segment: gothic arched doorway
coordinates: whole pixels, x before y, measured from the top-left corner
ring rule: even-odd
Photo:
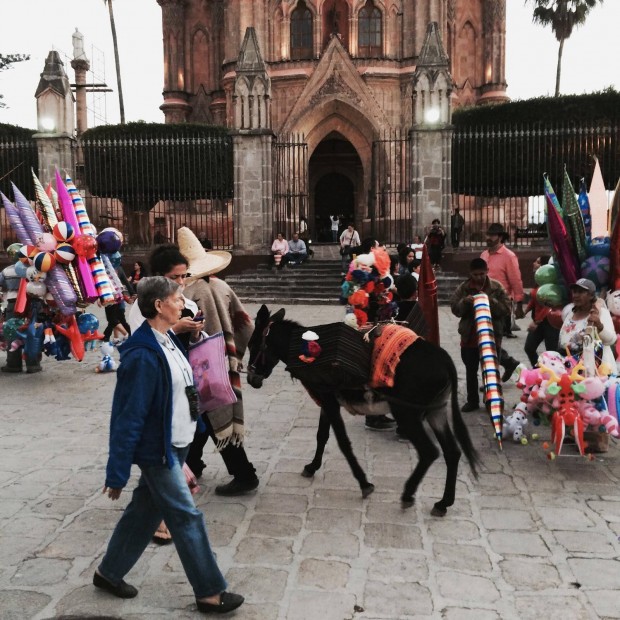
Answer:
[[[362,164],[357,152],[351,143],[338,133],[332,132],[317,146],[310,159],[309,163],[311,234],[318,241],[332,241],[330,215],[339,215],[341,220],[341,231],[347,223],[356,221],[356,207],[363,182]]]

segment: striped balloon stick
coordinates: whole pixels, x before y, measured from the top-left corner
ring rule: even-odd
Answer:
[[[81,233],[95,237],[97,232],[91,223],[81,196],[73,183],[71,178],[65,173],[66,181],[66,186],[57,170],[56,171],[56,176],[57,186],[62,185],[65,189],[72,202],[73,209],[78,226],[77,228]],[[87,259],[88,264],[100,299],[102,304],[109,304],[115,302],[115,296],[114,289],[110,281],[100,257],[97,253],[96,255]]]
[[[481,364],[486,406],[490,414],[500,449],[502,449],[502,427],[504,407],[504,402],[499,372],[498,357],[488,296],[482,292],[473,296],[475,320]]]

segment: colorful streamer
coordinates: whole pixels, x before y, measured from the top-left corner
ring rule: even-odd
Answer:
[[[485,402],[493,423],[495,434],[501,450],[502,448],[502,428],[504,408],[504,402],[500,377],[498,357],[488,296],[482,292],[473,296],[474,311],[485,397]]]
[[[72,180],[65,171],[65,185],[71,198],[77,220],[82,234],[88,234],[95,237],[97,233],[95,228],[90,221],[82,198]]]

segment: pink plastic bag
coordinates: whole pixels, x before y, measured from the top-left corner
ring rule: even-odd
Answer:
[[[211,411],[220,407],[236,403],[237,398],[231,385],[228,372],[229,366],[225,351],[225,341],[223,332],[219,332],[189,347],[189,360],[193,370],[194,382],[199,394],[201,411]]]

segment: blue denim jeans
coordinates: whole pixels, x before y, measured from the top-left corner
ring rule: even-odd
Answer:
[[[102,576],[115,585],[119,583],[137,562],[148,545],[162,518],[170,531],[184,570],[197,598],[212,596],[225,590],[227,585],[218,567],[209,542],[204,516],[196,507],[182,469],[189,447],[179,448],[172,447],[174,462],[171,470],[167,465],[146,466],[141,468],[142,475],[132,497],[113,533],[105,555],[98,569]]]

